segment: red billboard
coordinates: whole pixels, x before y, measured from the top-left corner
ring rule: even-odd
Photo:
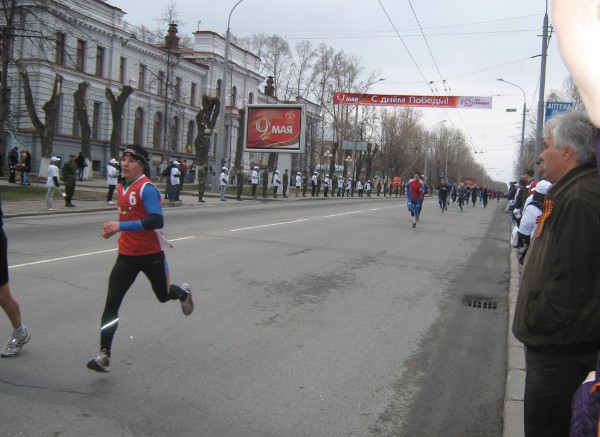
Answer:
[[[400,176],[394,176],[392,180],[392,185],[394,189],[395,189],[401,186],[402,184],[402,177]]]
[[[476,178],[468,177],[464,177],[463,180],[464,184],[468,186],[476,186],[477,182]]]
[[[482,96],[431,96],[409,95],[388,95],[366,94],[334,92],[334,104],[351,105],[386,106],[409,107],[434,108],[476,109],[492,109],[492,97]]]
[[[305,135],[305,113],[303,105],[293,104],[280,105],[247,105],[246,110],[246,119],[244,137],[244,146],[246,151],[255,152],[274,152],[301,153]]]

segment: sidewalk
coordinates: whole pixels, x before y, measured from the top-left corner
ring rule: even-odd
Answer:
[[[519,267],[515,248],[511,249],[509,257],[509,266],[510,276],[508,302],[509,302],[509,311],[507,345],[507,376],[505,389],[504,410],[504,428],[503,437],[524,437],[524,432],[523,426],[524,420],[523,404],[525,381],[525,365],[524,346],[513,335],[511,329],[519,287],[520,277]]]
[[[108,190],[105,179],[95,179],[77,182],[73,202],[76,208],[68,208],[64,206],[64,202],[59,193],[55,192],[53,203],[56,211],[47,211],[45,198],[20,200],[2,200],[3,218],[10,218],[26,216],[46,215],[76,213],[84,213],[115,210],[117,205],[108,205],[104,196],[100,195],[93,199],[88,196],[78,195],[78,191],[84,190],[106,194]],[[218,193],[207,190],[203,197],[204,203],[199,203],[197,191],[185,190],[180,193],[181,203],[174,206],[167,200],[163,200],[163,208],[176,207],[199,207],[210,205],[222,204]],[[295,188],[293,188],[285,199],[280,193],[277,198],[270,197],[264,198],[260,195],[253,199],[249,196],[242,196],[242,201],[259,202],[281,202],[306,200],[325,200],[322,194],[318,197],[312,197],[309,190],[306,197],[295,195]],[[238,203],[236,196],[229,194],[225,196],[228,202]],[[154,182],[164,195],[165,184]],[[117,195],[116,190],[112,199],[116,203]],[[0,179],[0,184],[8,182]],[[257,194],[262,193],[260,186]]]

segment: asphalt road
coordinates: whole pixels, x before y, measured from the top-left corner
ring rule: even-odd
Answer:
[[[88,371],[84,364],[98,352],[100,317],[106,294],[107,278],[116,256],[116,241],[99,237],[101,222],[114,218],[114,213],[72,214],[58,216],[22,217],[4,220],[8,236],[11,284],[33,338],[19,358],[0,360],[2,435],[55,436],[502,436],[502,407],[506,369],[508,262],[508,218],[493,201],[485,211],[480,204],[461,213],[454,206],[442,216],[434,199],[428,199],[416,230],[402,200],[378,198],[279,203],[231,202],[207,206],[166,209],[166,236],[175,246],[167,254],[173,283],[191,282],[197,309],[190,317],[183,317],[178,303],[159,304],[141,275],[126,297],[120,313],[120,326],[114,341],[110,375]],[[475,309],[464,302],[494,302],[496,309]],[[0,318],[0,333],[11,332],[6,318]]]

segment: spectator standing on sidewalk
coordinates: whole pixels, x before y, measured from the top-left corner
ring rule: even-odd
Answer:
[[[299,192],[302,185],[302,176],[301,172],[297,172],[295,181],[296,193],[296,197],[299,197]]]
[[[62,171],[63,181],[65,185],[65,207],[75,207],[72,203],[72,199],[74,195],[76,185],[77,177],[77,167],[75,163],[75,155],[69,154],[69,160],[63,165]]]
[[[279,170],[275,170],[273,177],[273,181],[274,198],[277,198],[277,192],[279,187],[281,183],[280,175],[280,171]]]
[[[83,155],[83,152],[80,152],[75,160],[75,164],[76,164],[79,171],[79,181],[83,181],[85,168],[87,165],[85,158]]]
[[[178,161],[174,160],[171,167],[170,174],[170,182],[169,201],[174,202],[179,201],[180,181],[182,177],[179,165],[181,164]]]
[[[256,192],[259,182],[259,176],[258,172],[259,168],[258,166],[254,166],[251,177],[252,189],[252,198],[256,198]]]
[[[19,151],[18,147],[15,147],[9,151],[8,154],[9,179],[9,183],[16,183],[16,167],[19,162]]]
[[[47,180],[46,184],[47,188],[46,197],[46,206],[48,211],[53,211],[57,210],[53,207],[53,194],[56,188],[60,188],[59,174],[59,170],[57,166],[60,160],[58,157],[54,156],[50,158],[50,163],[48,167],[47,174]]]
[[[512,328],[514,336],[526,346],[526,375],[524,401],[524,424],[526,437],[569,436],[572,397],[589,372],[594,369],[600,345],[600,257],[600,183],[598,179],[595,154],[597,130],[583,112],[569,112],[555,116],[546,122],[543,132],[544,148],[541,154],[545,177],[555,184],[546,195],[535,238],[525,260]]]
[[[222,167],[222,170],[219,177],[220,191],[220,200],[222,201],[226,201],[225,197],[225,193],[228,182],[228,171],[227,167]]]
[[[107,202],[108,205],[116,205],[113,201],[113,197],[114,191],[118,182],[119,169],[119,165],[116,159],[112,158],[106,168],[107,172],[107,183],[108,187]]]
[[[289,176],[288,169],[285,169],[284,172],[282,179],[283,190],[282,194],[285,199],[287,196],[288,187],[289,183]]]

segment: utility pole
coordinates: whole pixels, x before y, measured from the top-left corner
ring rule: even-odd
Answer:
[[[546,3],[546,11],[543,25],[541,67],[537,118],[536,140],[534,162],[532,163],[532,167],[535,171],[535,178],[539,180],[540,176],[539,171],[535,163],[543,149],[542,133],[544,120],[545,94],[545,82],[546,64],[548,44],[548,26],[547,1]]]

